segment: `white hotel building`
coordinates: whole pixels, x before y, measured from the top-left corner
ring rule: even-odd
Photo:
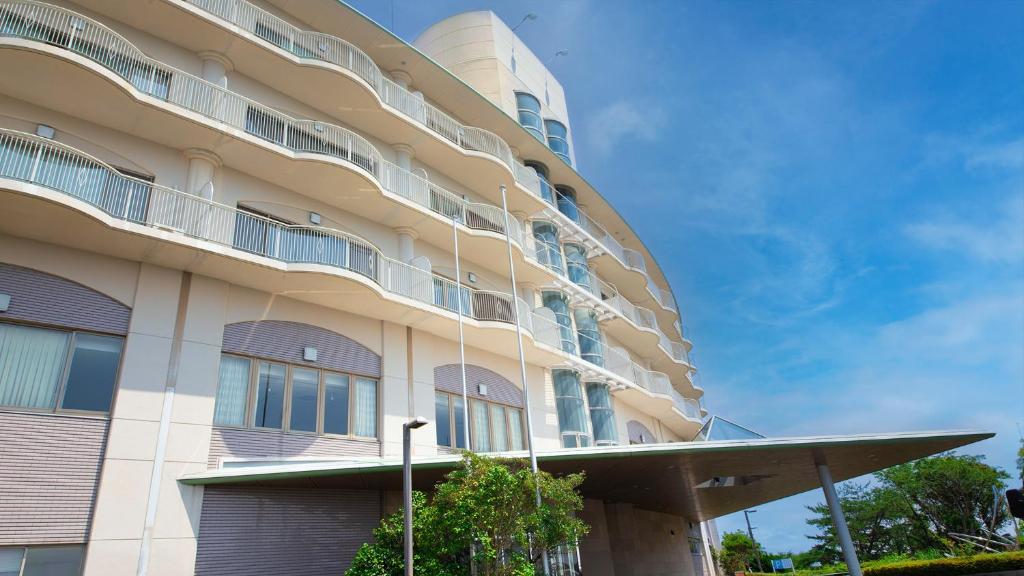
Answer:
[[[587,470],[585,518],[594,529],[572,554],[555,558],[554,573],[598,575],[701,574],[708,568],[701,521],[819,485],[814,466],[830,465],[837,480],[978,439],[964,434],[693,443],[706,417],[675,298],[665,276],[633,230],[577,171],[563,87],[493,12],[465,13],[437,23],[410,46],[348,6],[331,0],[0,0],[0,576],[341,574],[382,516],[397,509],[402,424],[415,415],[431,421],[413,435],[417,484],[425,489],[452,465],[458,447],[483,452],[523,452],[531,441],[545,470]]]

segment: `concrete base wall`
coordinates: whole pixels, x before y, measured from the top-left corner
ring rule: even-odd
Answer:
[[[631,505],[593,500],[587,500],[581,516],[591,527],[591,531],[580,545],[583,572],[588,576],[693,576],[695,572],[688,542],[689,524],[684,518],[635,508]]]

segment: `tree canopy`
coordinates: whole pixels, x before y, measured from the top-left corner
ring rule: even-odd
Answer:
[[[474,563],[479,573],[497,576],[534,576],[534,566],[542,551],[577,542],[589,529],[576,515],[584,505],[577,489],[584,479],[582,473],[555,478],[544,471],[534,476],[526,460],[486,458],[466,452],[458,468],[447,475],[444,481],[436,485],[432,498],[420,492],[414,492],[413,514],[414,558],[417,573],[427,576],[468,576]],[[401,576],[403,572],[403,510],[399,511],[383,520],[374,531],[375,541],[360,548],[346,576]],[[536,506],[535,489],[539,484],[542,500],[541,507]]]

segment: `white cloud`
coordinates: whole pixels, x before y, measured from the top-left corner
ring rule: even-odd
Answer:
[[[975,169],[988,168],[1014,170],[1024,170],[1024,138],[999,144],[976,146],[966,151],[965,166],[969,169]]]
[[[1019,265],[1024,264],[1024,197],[1016,196],[1002,204],[993,222],[981,223],[967,222],[956,216],[946,216],[910,225],[905,230],[908,236],[926,247],[937,250],[945,250],[986,262]]]
[[[662,123],[662,114],[658,109],[647,107],[643,109],[635,102],[620,100],[601,108],[591,115],[588,126],[590,148],[602,158],[608,156],[619,147],[633,141],[654,141],[658,135],[658,128]]]

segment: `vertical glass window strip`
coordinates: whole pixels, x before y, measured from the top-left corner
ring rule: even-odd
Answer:
[[[617,435],[610,391],[606,383],[592,382],[586,385],[589,408],[594,440],[597,445],[611,445],[617,443]]]
[[[293,368],[291,379],[289,429],[295,431],[316,432],[317,428],[318,398],[319,386],[319,371],[305,368]]]
[[[70,335],[64,332],[0,323],[0,405],[28,408],[55,408],[56,395],[63,369]]]
[[[497,404],[490,404],[490,417],[493,440],[493,450],[498,452],[507,451],[509,448],[509,441],[505,407]]]
[[[547,202],[552,205],[556,205],[553,189],[549,182],[548,170],[544,165],[537,162],[527,161],[523,165],[534,169],[538,176],[540,181],[540,189],[541,197]]]
[[[123,339],[119,337],[102,336],[79,333],[74,336],[74,346],[61,406],[65,409],[92,411],[109,411],[113,396],[121,354]]]
[[[536,254],[539,262],[561,275],[564,274],[562,257],[557,228],[552,223],[541,221],[536,221],[532,223],[534,236],[537,246]]]
[[[597,290],[592,281],[586,254],[586,250],[582,245],[567,243],[562,246],[566,257],[568,279],[575,284],[598,296],[600,295]]]
[[[377,381],[359,377],[356,381],[355,402],[356,411],[355,418],[355,435],[365,437],[377,437]]]
[[[577,197],[576,193],[573,189],[566,186],[556,186],[556,190],[557,206],[559,211],[574,222],[581,223],[581,218],[577,203]]]
[[[576,346],[575,337],[573,331],[572,320],[569,314],[569,308],[566,296],[560,292],[548,291],[544,291],[542,295],[543,306],[553,311],[560,329],[561,342],[563,351],[572,354],[576,354]]]
[[[523,423],[522,410],[513,408],[508,408],[509,432],[509,449],[514,451],[517,450],[523,450],[526,448],[524,440]]]
[[[528,132],[541,142],[545,142],[544,123],[541,116],[541,105],[539,100],[535,97],[526,93],[518,92],[515,94],[517,106],[519,122]]]
[[[468,445],[465,435],[466,428],[464,402],[462,396],[451,396],[455,436],[455,448],[465,449]]]
[[[226,355],[222,355],[220,364],[218,385],[215,402],[214,424],[225,426],[244,426],[249,383],[251,362],[249,359]]]
[[[324,378],[325,383],[324,400],[324,421],[323,428],[325,434],[334,434],[345,435],[349,434],[349,422],[350,392],[349,377],[344,375],[327,373]]]
[[[0,548],[0,576],[20,576],[22,564],[25,549],[20,547],[15,548]]]
[[[569,148],[567,130],[564,124],[552,119],[545,119],[544,124],[547,134],[547,139],[548,147],[558,156],[564,161],[571,166],[570,152]]]
[[[576,447],[589,445],[585,408],[579,376],[576,372],[567,370],[553,370],[552,374],[560,432],[562,436],[563,447]]]
[[[470,404],[471,409],[473,442],[474,450],[478,452],[488,452],[492,451],[489,432],[490,428],[488,415],[487,404],[483,402],[473,400]]]
[[[256,396],[254,415],[254,426],[258,427],[279,429],[282,427],[285,380],[286,369],[284,365],[261,362],[257,379]]]
[[[577,308],[573,310],[580,347],[580,357],[594,365],[603,367],[603,340],[598,324],[597,314],[593,309],[585,308]]]
[[[450,406],[449,395],[445,393],[435,392],[435,420],[437,439],[437,445],[442,446],[452,446],[452,420],[450,410]]]

